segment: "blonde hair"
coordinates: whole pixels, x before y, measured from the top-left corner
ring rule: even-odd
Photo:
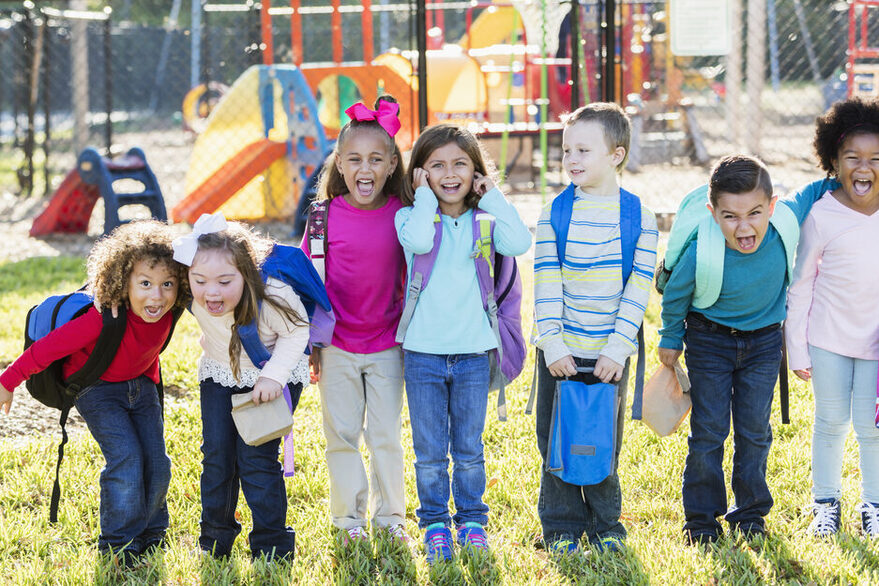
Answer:
[[[242,347],[238,329],[258,318],[260,304],[265,301],[283,315],[294,325],[308,325],[307,319],[298,314],[284,299],[267,295],[260,268],[274,245],[273,241],[255,233],[251,228],[240,222],[230,221],[226,229],[222,231],[200,235],[198,239],[198,251],[215,250],[228,252],[234,265],[243,277],[243,289],[242,296],[233,311],[234,318],[229,349],[230,365],[236,380],[240,380],[240,354]]]
[[[187,267],[173,260],[173,250],[171,245],[173,237],[170,227],[166,224],[155,220],[138,220],[118,226],[108,235],[97,241],[91,251],[86,262],[89,285],[89,291],[102,307],[120,306],[128,303],[128,285],[134,265],[140,261],[146,261],[151,268],[159,264],[163,264],[177,281],[178,287],[174,308],[186,307],[190,298],[189,293]]]
[[[624,169],[628,158],[631,135],[631,123],[625,112],[618,104],[609,102],[594,102],[577,109],[566,118],[564,124],[566,128],[578,122],[595,122],[601,125],[608,149],[612,151],[621,146],[625,151],[625,155],[616,168],[619,173]]]
[[[347,139],[356,131],[365,129],[370,131],[379,133],[385,140],[388,152],[397,158],[397,165],[383,186],[383,193],[396,195],[402,202],[404,206],[412,205],[414,200],[411,185],[403,170],[402,155],[393,137],[374,120],[368,120],[360,121],[352,119],[342,127],[332,152],[325,161],[318,183],[316,200],[328,200],[347,193],[348,189],[343,176],[339,171],[335,163]],[[373,108],[377,109],[382,101],[398,104],[396,99],[389,95],[382,95],[375,102]]]

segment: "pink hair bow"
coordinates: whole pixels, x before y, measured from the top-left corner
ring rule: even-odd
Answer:
[[[379,104],[377,111],[373,111],[363,104],[358,102],[346,109],[345,114],[351,118],[358,121],[365,121],[374,120],[393,138],[399,130],[401,126],[398,115],[399,111],[399,104],[383,100]]]

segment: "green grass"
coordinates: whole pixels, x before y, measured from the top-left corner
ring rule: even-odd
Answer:
[[[58,437],[33,437],[24,443],[0,438],[0,574],[6,584],[197,584],[358,584],[362,583],[583,584],[879,584],[879,554],[876,546],[861,539],[854,507],[859,497],[860,483],[854,439],[849,440],[843,467],[844,531],[838,539],[824,543],[804,536],[808,520],[801,508],[809,502],[811,394],[808,387],[795,382],[791,400],[792,425],[781,426],[777,409],[773,415],[775,439],[769,461],[768,477],[776,503],[768,518],[769,537],[751,542],[728,538],[714,548],[700,549],[683,545],[680,482],[686,451],[687,422],[670,438],[658,438],[640,423],[627,422],[620,473],[623,490],[623,521],[629,531],[627,552],[552,561],[541,548],[540,526],[536,511],[540,463],[535,444],[533,418],[524,414],[533,360],[508,393],[510,417],[506,424],[496,421],[492,396],[484,437],[488,483],[485,499],[491,509],[488,531],[493,548],[490,557],[459,556],[451,563],[429,568],[419,550],[410,553],[382,540],[346,553],[337,545],[330,521],[323,435],[316,389],[306,390],[295,421],[297,476],[287,482],[289,498],[288,522],[297,530],[297,557],[290,564],[250,563],[246,540],[251,514],[241,498],[239,511],[244,530],[229,561],[202,560],[198,554],[200,427],[195,362],[198,355],[198,330],[189,316],[181,324],[162,362],[167,381],[181,390],[166,397],[166,442],[174,468],[168,501],[171,519],[167,548],[133,570],[122,571],[113,561],[98,557],[100,451],[86,432],[69,443],[61,476],[63,493],[58,524],[48,524],[48,505]],[[27,308],[45,295],[71,289],[83,280],[82,260],[61,258],[0,265],[0,364],[13,360],[21,344],[21,323]],[[418,536],[414,511],[417,504],[409,422],[404,408],[404,444],[406,448],[407,525],[411,534]],[[656,367],[655,350],[658,307],[654,298],[647,314],[648,372]],[[728,476],[731,462],[728,443],[726,466]]]

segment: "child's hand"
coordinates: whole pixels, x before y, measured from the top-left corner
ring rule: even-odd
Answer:
[[[568,355],[547,366],[551,375],[556,378],[561,378],[577,375],[576,365],[572,355]]]
[[[606,356],[600,355],[596,362],[593,375],[605,383],[616,382],[620,380],[623,370],[623,365],[617,363]]]
[[[481,197],[490,190],[496,187],[496,184],[490,176],[483,175],[478,172],[474,172],[473,191]]]
[[[315,383],[319,382],[321,374],[321,365],[320,348],[316,347],[313,347],[309,359],[309,363],[311,368],[310,379],[311,383]]]
[[[811,368],[806,369],[799,369],[793,371],[795,375],[804,381],[809,381],[811,378]]]
[[[112,305],[110,308],[112,317],[114,318],[118,318],[118,305]],[[93,304],[96,309],[101,314],[103,309],[99,300],[95,297]]]
[[[681,350],[665,348],[660,347],[658,350],[658,358],[661,363],[669,368],[674,369],[682,352]]]
[[[6,415],[9,413],[12,404],[13,398],[13,393],[9,391],[4,387],[0,384],[0,406]]]
[[[419,187],[429,187],[428,178],[428,174],[426,170],[420,167],[413,169],[413,182],[416,189]]]
[[[262,402],[267,402],[275,399],[282,393],[283,387],[275,381],[264,377],[260,377],[254,386],[251,394],[253,402],[258,405]]]

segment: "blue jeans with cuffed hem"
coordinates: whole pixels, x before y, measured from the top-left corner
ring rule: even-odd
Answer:
[[[404,374],[413,438],[416,478],[419,506],[416,511],[419,527],[424,528],[434,523],[462,525],[468,521],[486,525],[488,508],[483,499],[486,482],[482,436],[486,415],[489,385],[489,358],[487,353],[441,355],[404,351]],[[456,510],[454,517],[449,514],[450,487]],[[452,474],[450,483],[449,453],[452,457]]]
[[[230,555],[236,535],[242,530],[234,515],[240,489],[252,511],[253,528],[249,536],[252,557],[267,556],[293,557],[296,532],[286,524],[287,498],[282,466],[278,458],[280,439],[273,440],[258,446],[247,446],[238,433],[231,415],[231,394],[250,392],[251,388],[233,389],[216,383],[211,379],[201,381],[201,415],[203,428],[201,489],[202,505],[200,547],[218,557]]]
[[[628,362],[618,385],[621,397],[617,423],[617,440],[614,461],[614,472],[599,484],[583,487],[567,483],[546,470],[553,403],[557,379],[551,376],[547,367],[543,351],[538,350],[536,367],[538,376],[536,406],[536,432],[538,448],[543,461],[538,507],[538,515],[541,522],[545,543],[550,544],[562,540],[578,541],[585,534],[590,543],[597,543],[604,538],[625,539],[627,532],[620,521],[621,511],[621,490],[617,467],[622,442],[628,374]],[[574,378],[590,384],[600,382],[594,376],[586,374]],[[576,366],[594,366],[595,360],[575,358]]]
[[[723,530],[717,518],[723,514],[733,529],[758,530],[764,529],[764,519],[774,503],[766,481],[766,466],[772,439],[770,416],[772,400],[781,360],[782,332],[780,328],[736,335],[720,332],[701,321],[687,320],[685,359],[691,384],[692,411],[690,417],[691,429],[688,441],[688,453],[683,474],[683,504],[686,520],[684,530],[695,535],[703,533],[719,533]],[[736,505],[728,511],[723,466],[724,442],[730,431],[730,418],[732,418],[734,448],[731,485]]]
[[[812,464],[813,494],[815,499],[841,498],[841,480],[844,445],[852,422],[858,443],[860,466],[862,477],[862,501],[875,503],[879,502],[879,429],[875,425],[877,377],[877,360],[858,359],[841,355],[810,345],[809,352],[812,363],[812,383],[815,399],[815,416],[812,445]]]
[[[163,432],[162,408],[155,383],[144,375],[131,380],[118,382],[99,382],[81,391],[74,402],[101,450],[106,462],[100,476],[100,515],[101,533],[98,544],[100,550],[128,551],[136,553],[161,541],[168,527],[169,519],[166,498],[171,476],[171,463],[166,453]]]

